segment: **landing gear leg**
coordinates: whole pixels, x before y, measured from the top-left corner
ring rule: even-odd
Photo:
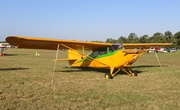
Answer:
[[[105,76],[106,79],[113,79],[113,77],[122,69],[120,68],[114,73],[113,74],[114,68],[115,67],[111,67],[110,69],[110,73],[106,73]]]
[[[137,76],[138,75],[135,71],[134,73],[129,69],[131,68],[126,67],[122,69],[124,72],[131,76]]]

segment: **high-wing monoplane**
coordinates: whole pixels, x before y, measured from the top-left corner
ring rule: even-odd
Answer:
[[[131,66],[139,57],[139,56],[146,52],[150,49],[155,47],[170,46],[173,44],[169,43],[148,43],[120,44],[114,43],[116,44],[106,43],[90,42],[71,40],[62,40],[43,38],[36,38],[21,36],[9,36],[6,38],[6,42],[10,44],[19,48],[40,49],[44,49],[55,50],[59,49],[63,50],[66,49],[68,53],[68,58],[64,59],[55,59],[58,60],[67,60],[72,67],[84,67],[103,68],[107,68],[111,71],[105,74],[105,78],[111,79],[121,70],[122,70],[131,76],[136,76],[137,74],[132,72],[130,68],[128,67]],[[91,53],[87,54],[85,54],[84,50],[91,50]]]

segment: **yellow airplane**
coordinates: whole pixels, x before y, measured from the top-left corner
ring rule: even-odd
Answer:
[[[137,73],[133,73],[130,69],[129,66],[131,66],[139,57],[141,55],[146,52],[150,49],[155,47],[164,46],[170,46],[173,44],[169,43],[146,43],[122,44],[124,45],[119,44],[103,43],[92,42],[88,42],[72,40],[62,40],[43,38],[36,38],[21,36],[9,36],[6,38],[6,42],[10,44],[19,48],[40,49],[46,49],[55,50],[60,49],[62,50],[67,49],[68,51],[68,58],[64,59],[55,59],[58,60],[68,60],[70,65],[73,67],[86,67],[101,68],[105,68],[110,69],[110,72],[105,74],[105,78],[110,79],[111,79],[121,70],[122,70],[131,76],[137,76]],[[85,55],[84,50],[91,50],[90,54]],[[81,50],[82,52],[79,51]]]

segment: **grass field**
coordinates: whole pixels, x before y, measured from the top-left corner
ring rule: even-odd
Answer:
[[[180,108],[180,51],[173,53],[158,53],[159,59],[162,65],[161,69],[156,59],[155,54],[151,53],[149,54],[147,53],[141,56],[133,66],[132,64],[132,70],[139,72],[138,77],[132,77],[125,74],[121,74],[121,72],[117,75],[112,80],[104,78],[104,73],[108,70],[90,69],[68,68],[69,64],[65,61],[57,62],[56,69],[53,78],[53,74],[54,62],[51,60],[55,58],[56,51],[44,50],[22,49],[9,49],[4,52],[8,55],[0,57],[0,109],[5,110],[39,110],[37,109],[46,110],[179,110]],[[59,57],[63,58],[67,55],[65,52],[59,51]],[[40,56],[34,56],[37,50]],[[55,82],[52,84],[52,80]]]

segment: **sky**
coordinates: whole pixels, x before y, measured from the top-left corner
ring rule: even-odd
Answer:
[[[152,36],[154,33],[159,32],[163,33],[166,31],[170,31],[174,34],[180,31],[180,7],[179,9],[180,0],[0,0],[0,41],[5,41],[5,38],[10,35],[17,35],[35,37],[45,38],[62,39],[74,40],[93,41],[105,41],[109,38],[117,39],[121,36],[128,37],[130,33],[135,33],[139,37],[145,35]]]

